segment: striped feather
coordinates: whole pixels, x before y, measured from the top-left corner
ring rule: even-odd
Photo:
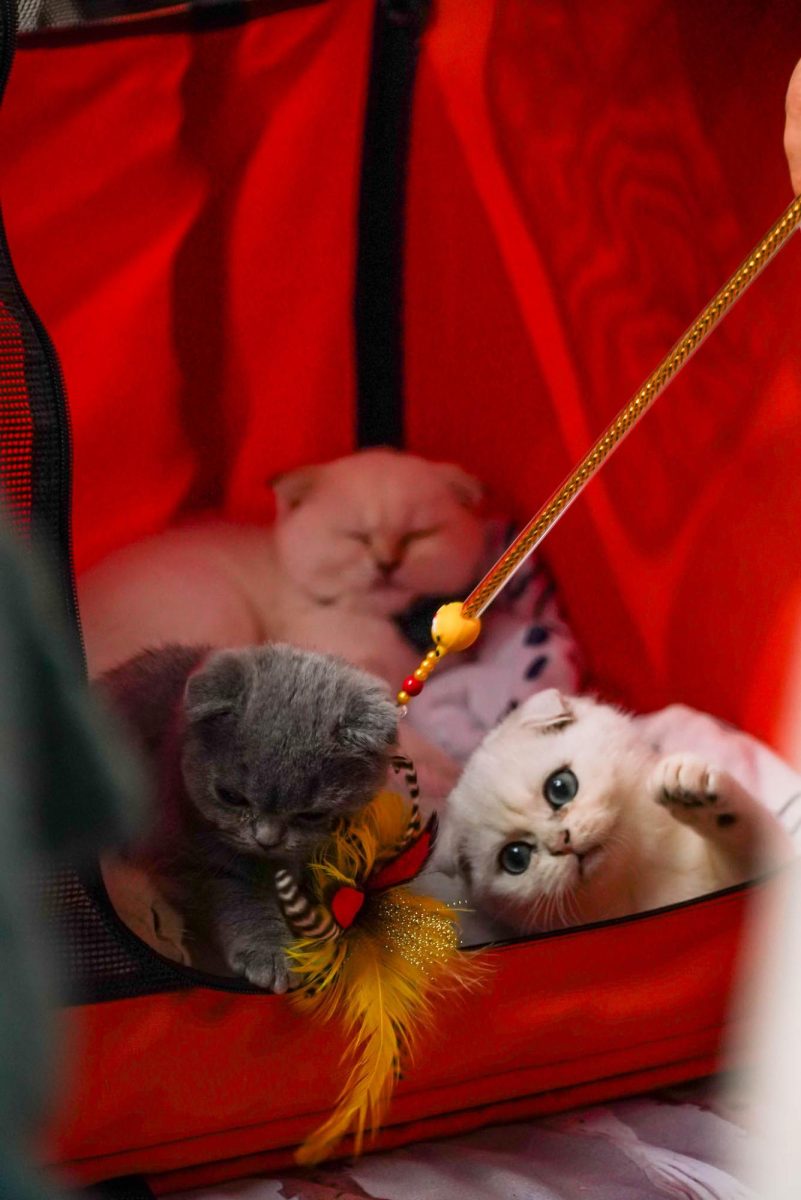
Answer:
[[[391,764],[396,774],[403,774],[407,789],[412,800],[418,800],[420,792],[416,770],[412,760],[403,755],[394,755],[391,760]]]
[[[289,872],[282,868],[275,874],[275,885],[280,907],[289,927],[296,936],[326,940],[335,937],[341,932],[332,915],[321,905],[312,903],[299,887]]]

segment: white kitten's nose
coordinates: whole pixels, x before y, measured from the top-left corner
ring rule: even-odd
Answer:
[[[571,838],[569,830],[564,829],[546,839],[542,839],[542,843],[550,855],[554,856],[559,856],[577,853],[571,843]]]

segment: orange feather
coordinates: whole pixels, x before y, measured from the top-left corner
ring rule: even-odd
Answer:
[[[289,951],[299,986],[294,995],[297,1005],[317,1019],[340,1022],[348,1038],[345,1081],[331,1116],[308,1138],[296,1153],[297,1162],[311,1165],[330,1155],[344,1135],[352,1130],[356,1154],[361,1151],[366,1133],[375,1133],[384,1117],[399,1073],[401,1059],[410,1056],[419,1027],[434,1020],[434,998],[454,986],[471,984],[480,976],[474,958],[459,951],[456,915],[447,905],[396,886],[376,894],[368,886],[364,906],[353,924],[334,940],[300,939]],[[338,829],[310,870],[315,902],[326,905],[337,886],[363,888],[376,865],[385,863],[402,841],[411,819],[411,807],[395,793],[381,792],[365,809]]]

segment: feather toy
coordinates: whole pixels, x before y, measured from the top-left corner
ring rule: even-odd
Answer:
[[[277,872],[276,887],[286,918],[299,940],[288,950],[299,986],[292,996],[302,1010],[323,1021],[339,1020],[348,1040],[346,1079],[333,1113],[301,1146],[295,1156],[300,1164],[313,1164],[330,1155],[345,1134],[352,1130],[355,1153],[361,1152],[366,1132],[375,1134],[386,1112],[404,1058],[408,1057],[420,1025],[434,1021],[434,999],[453,987],[473,984],[481,972],[475,958],[458,950],[457,914],[443,902],[410,892],[403,886],[418,874],[429,857],[436,833],[435,816],[423,827],[417,807],[393,792],[383,791],[355,816],[340,822],[311,867],[303,887],[285,871]]]

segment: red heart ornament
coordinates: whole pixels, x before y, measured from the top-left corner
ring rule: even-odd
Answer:
[[[409,882],[418,875],[425,865],[433,849],[437,831],[437,815],[433,813],[419,836],[400,852],[396,857],[385,864],[368,879],[366,886],[369,891],[380,891]]]
[[[365,892],[346,885],[340,887],[333,895],[330,906],[333,917],[341,928],[346,929],[351,926],[361,909],[365,901]]]

